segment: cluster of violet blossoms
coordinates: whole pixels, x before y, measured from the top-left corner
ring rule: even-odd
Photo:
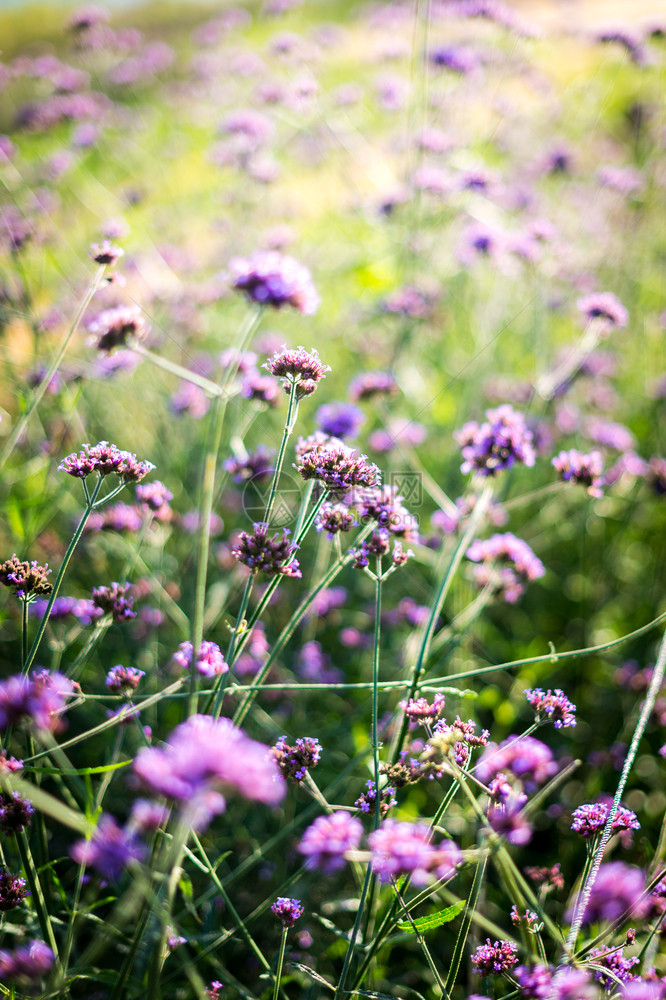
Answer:
[[[464,461],[460,471],[464,473],[473,473],[487,477],[495,476],[499,471],[511,468],[516,462],[533,467],[535,460],[532,432],[528,429],[523,416],[507,403],[495,409],[486,411],[487,420],[480,425],[473,421],[466,424],[454,435],[460,447]]]
[[[233,279],[233,287],[245,293],[250,300],[260,305],[279,309],[287,305],[306,315],[312,315],[317,311],[320,301],[308,269],[293,258],[275,251],[257,251],[248,258],[235,258],[230,261],[229,266]]]
[[[299,546],[290,540],[290,530],[285,528],[281,537],[278,532],[270,538],[268,534],[269,528],[268,522],[258,522],[253,525],[253,533],[241,532],[237,541],[231,549],[232,555],[241,563],[245,565],[255,574],[260,572],[270,576],[284,576],[301,578],[300,564],[294,555]]]
[[[54,731],[59,727],[61,714],[65,710],[67,699],[73,695],[75,688],[74,683],[62,674],[41,670],[33,673],[30,677],[23,675],[14,675],[0,682],[0,730],[4,730],[26,719],[39,730]]]
[[[51,571],[47,565],[42,566],[36,561],[22,561],[14,554],[11,558],[0,564],[0,583],[12,589],[17,598],[26,601],[30,601],[41,595],[47,595],[51,593],[53,588],[47,578]]]
[[[102,441],[96,445],[84,444],[83,449],[78,453],[72,453],[64,459],[58,467],[58,471],[63,471],[75,478],[85,479],[94,472],[101,477],[105,477],[111,474],[115,474],[124,482],[138,482],[156,467],[148,461],[138,461],[135,455],[127,451],[123,451],[106,441]]]
[[[474,569],[474,580],[479,588],[490,587],[494,595],[509,603],[516,603],[525,591],[524,584],[544,576],[545,568],[528,544],[509,532],[503,534],[497,533],[487,540],[475,540],[465,553],[469,560],[478,564]]]
[[[282,378],[283,387],[288,394],[294,385],[297,398],[311,395],[327,372],[331,371],[330,366],[323,364],[316,350],[308,352],[300,346],[296,349],[291,349],[284,347],[280,350],[262,366],[274,376]]]

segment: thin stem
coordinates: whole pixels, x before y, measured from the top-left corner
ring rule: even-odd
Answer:
[[[151,351],[141,343],[135,342],[130,346],[134,352],[154,365],[185,381],[192,383],[207,392],[214,397],[227,397],[231,395],[227,390],[215,382]]]
[[[287,442],[293,430],[297,416],[299,400],[297,393],[298,383],[293,381],[290,388],[288,412],[274,471],[264,517],[264,522],[269,523],[284,460]]]
[[[32,399],[25,412],[15,425],[0,455],[0,468],[2,468],[25,429],[30,418],[46,392],[53,376],[60,364],[71,340],[77,329],[86,309],[100,285],[106,266],[101,264],[91,285],[80,304],[73,321],[45,375],[34,391]]]
[[[479,857],[470,893],[464,911],[461,924],[454,948],[454,952],[451,959],[445,987],[448,993],[452,990],[455,984],[472,920],[483,884],[488,855],[484,854]]]
[[[379,783],[379,770],[380,766],[379,757],[378,722],[378,687],[381,629],[381,610],[382,588],[381,556],[377,556],[375,569],[376,579],[373,667],[372,712],[372,739],[374,774],[375,790],[375,804],[374,829],[379,828],[381,813],[381,801]]]
[[[354,953],[356,945],[356,941],[360,927],[369,886],[373,875],[370,864],[368,864],[362,888],[355,920],[345,956],[343,967],[333,1000],[341,1000],[342,995],[346,992],[345,985],[348,972]]]
[[[285,953],[288,930],[288,926],[283,926],[277,965],[276,970],[273,996],[273,1000],[278,1000],[280,989],[280,982]]]
[[[627,781],[637,754],[639,745],[651,714],[666,671],[666,633],[663,638],[648,690],[624,764],[615,795],[592,865],[576,904],[575,913],[566,943],[569,950],[573,950],[599,869],[601,865],[606,846],[610,838],[614,819],[618,811]]]
[[[46,628],[50,614],[56,599],[69,562],[82,535],[87,521],[92,511],[94,503],[99,493],[102,483],[102,477],[99,477],[81,518],[67,549],[54,583],[53,588],[47,606],[37,629],[37,633],[29,652],[24,660],[23,672],[27,673],[33,663]]]
[[[25,599],[21,599],[22,620],[21,639],[22,652],[21,659],[24,672],[28,654],[28,608],[29,602]]]
[[[393,887],[397,898],[413,930],[425,957],[428,965],[435,979],[443,997],[448,999],[449,995],[447,988],[441,977],[427,946],[424,938],[418,929],[402,897],[394,880],[392,880]]]
[[[27,882],[29,886],[38,921],[44,940],[48,942],[56,958],[56,962],[59,966],[57,945],[38,874],[35,867],[25,829],[16,835],[16,840]]]
[[[226,656],[226,661],[229,667],[233,665],[238,637],[244,632],[248,630],[245,615],[249,602],[256,574],[252,572],[248,576],[242,597],[239,611],[237,617],[235,626],[232,630]],[[229,671],[221,676],[213,702],[211,711],[215,719],[219,717],[222,707],[225,689]]]

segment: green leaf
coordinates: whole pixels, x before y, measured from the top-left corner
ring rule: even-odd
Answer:
[[[424,916],[415,920],[413,924],[407,921],[398,924],[398,929],[410,933],[418,932],[423,933],[443,924],[450,922],[461,913],[465,906],[465,900],[461,900],[442,910],[436,913]]]

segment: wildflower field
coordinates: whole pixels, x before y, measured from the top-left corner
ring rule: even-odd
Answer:
[[[363,997],[405,1000],[662,1000],[666,995],[666,605],[665,601],[666,397],[666,24],[629,2],[613,24],[541,19],[499,0],[407,0],[370,4],[270,0],[260,3],[4,11],[0,22],[0,996],[103,1000],[312,1000]]]

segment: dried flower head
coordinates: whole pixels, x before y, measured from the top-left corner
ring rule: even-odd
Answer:
[[[11,558],[0,564],[0,583],[12,589],[17,597],[24,600],[30,600],[38,596],[51,594],[53,587],[47,578],[51,571],[47,565],[41,566],[35,561],[20,561],[15,553]]]
[[[88,325],[88,329],[93,339],[94,346],[99,350],[107,353],[117,348],[125,348],[131,345],[131,341],[140,341],[144,339],[149,331],[141,310],[135,306],[118,306],[101,311]]]
[[[255,573],[262,572],[272,576],[279,575],[301,578],[300,566],[293,553],[299,549],[297,545],[289,540],[290,531],[283,528],[283,535],[275,534],[272,538],[268,537],[269,524],[265,522],[254,523],[254,533],[241,532],[239,539],[231,550],[234,557]]]

